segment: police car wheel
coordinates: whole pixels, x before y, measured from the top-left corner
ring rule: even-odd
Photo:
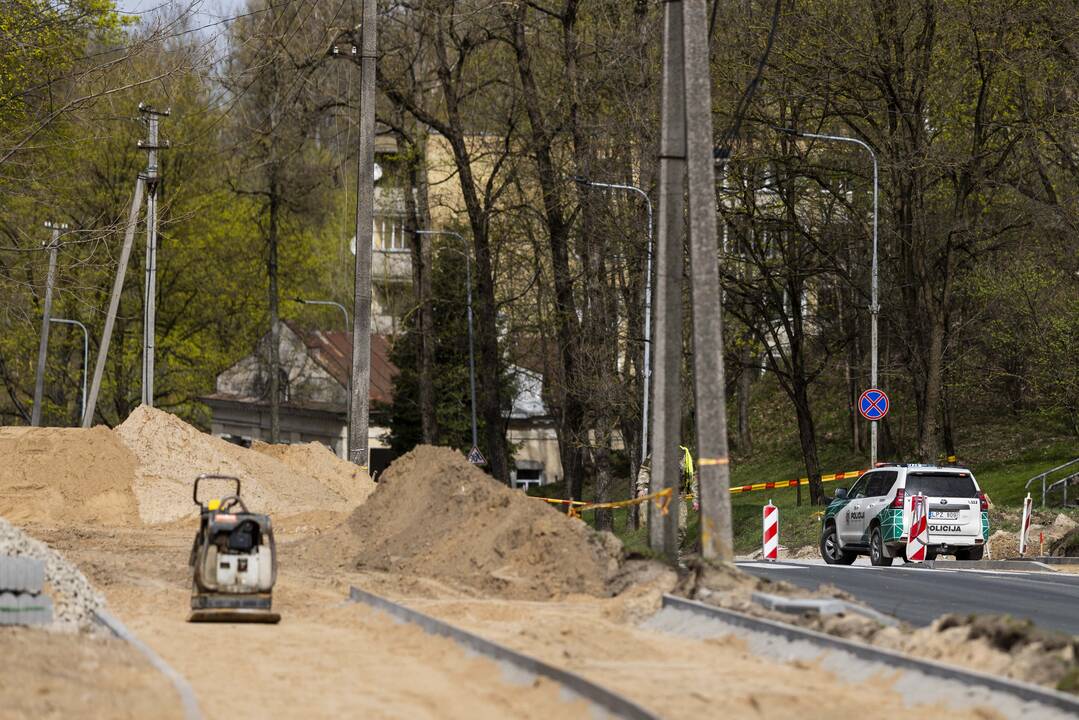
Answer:
[[[892,565],[894,559],[885,555],[884,547],[881,532],[879,526],[873,529],[871,538],[870,555],[871,564],[875,566],[880,566],[884,567]]]
[[[835,525],[828,525],[823,531],[820,540],[820,550],[823,558],[827,564],[851,565],[857,557],[856,553],[845,551],[841,549],[839,545]]]

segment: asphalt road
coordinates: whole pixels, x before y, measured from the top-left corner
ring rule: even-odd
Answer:
[[[1079,635],[1079,574],[1040,572],[993,572],[977,570],[933,569],[894,567],[882,568],[867,565],[833,566],[795,561],[784,561],[780,563],[738,562],[740,568],[755,575],[814,589],[823,584],[830,584],[849,593],[872,608],[915,625],[927,625],[942,614],[1005,614],[1034,621],[1039,627]]]

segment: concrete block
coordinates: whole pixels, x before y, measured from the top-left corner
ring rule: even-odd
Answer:
[[[43,589],[45,578],[45,563],[37,559],[26,557],[17,557],[1,556],[0,561],[0,591],[5,591],[31,593],[40,593]]]
[[[16,594],[9,592],[0,592],[0,626],[15,625],[19,615],[19,604]]]
[[[23,593],[17,596],[19,611],[16,624],[25,625],[46,625],[52,622],[53,607],[51,599],[48,595]]]

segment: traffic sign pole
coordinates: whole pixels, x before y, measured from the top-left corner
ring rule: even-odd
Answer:
[[[871,468],[876,466],[877,457],[876,448],[876,435],[877,423],[887,415],[890,409],[890,401],[886,393],[876,387],[872,387],[861,394],[858,401],[858,409],[863,418],[871,423],[872,436],[871,451]]]

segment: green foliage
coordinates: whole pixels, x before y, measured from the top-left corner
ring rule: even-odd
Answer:
[[[440,443],[468,452],[471,447],[471,403],[470,398],[465,259],[452,246],[434,253],[432,281],[434,330],[434,394]],[[391,358],[400,371],[394,382],[393,403],[381,410],[387,413],[390,430],[389,443],[396,453],[406,452],[422,441],[419,401],[419,337],[414,329],[418,312],[413,312],[405,320],[405,331],[394,343]],[[481,413],[477,413],[479,447],[486,457],[489,453],[485,440],[485,424]],[[513,399],[514,384],[509,372],[504,372],[502,379],[503,398]],[[512,454],[512,448],[507,442],[507,451]]]

